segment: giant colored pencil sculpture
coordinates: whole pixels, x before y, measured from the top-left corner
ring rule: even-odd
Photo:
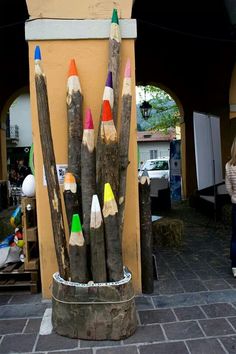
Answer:
[[[91,213],[90,230],[91,258],[91,262],[92,278],[95,283],[103,282],[107,282],[105,255],[104,231],[103,222],[99,201],[97,195],[94,195],[92,200]]]
[[[57,174],[54,151],[51,130],[46,81],[44,74],[41,67],[41,57],[40,48],[37,46],[35,50],[35,81],[38,115],[39,128],[44,166],[48,192],[51,215],[52,225],[55,247],[56,254],[60,276],[66,280],[68,280],[70,276],[70,266],[68,253],[66,243],[61,200],[59,185]]]
[[[78,199],[77,190],[77,184],[75,178],[72,173],[68,172],[65,174],[64,181],[64,190],[63,194],[64,198],[66,213],[68,224],[69,230],[71,230],[71,225],[73,214],[77,213],[79,208],[78,203],[79,203]]]
[[[103,212],[105,228],[105,239],[107,255],[107,259],[108,281],[117,281],[123,279],[123,273],[122,252],[120,239],[119,235],[118,220],[118,211],[117,206],[112,189],[109,183],[106,183],[104,189],[104,201]]]
[[[90,219],[92,199],[93,196],[96,192],[96,165],[94,133],[94,129],[91,111],[88,109],[86,112],[86,116],[85,118],[83,136],[81,152],[81,178],[82,196],[83,218],[83,228],[86,244],[89,244],[90,240],[89,233],[90,235]]]
[[[103,190],[105,183],[110,183],[114,194],[116,199],[118,196],[118,180],[119,174],[118,159],[118,145],[117,132],[112,118],[112,114],[110,104],[108,100],[104,100],[102,110],[102,120],[100,125],[100,129],[98,134],[97,145],[97,164],[96,168],[97,178],[97,191],[101,202],[103,195]]]
[[[119,171],[119,197],[118,201],[119,209],[119,222],[120,238],[122,239],[123,228],[124,220],[125,200],[126,188],[126,181],[127,169],[129,162],[128,156],[129,148],[130,125],[131,113],[132,96],[131,95],[131,73],[130,60],[128,60],[126,64],[123,84],[122,95],[122,100],[121,123],[120,135],[119,144],[119,164],[120,162]]]
[[[153,274],[152,251],[152,226],[151,209],[150,186],[150,179],[146,170],[144,172],[139,179],[139,197],[140,219],[141,246],[141,253],[142,275],[142,289],[143,293],[153,293]]]
[[[110,32],[109,45],[109,55],[108,70],[112,72],[112,76],[114,93],[113,117],[115,125],[117,124],[118,109],[119,87],[119,77],[120,55],[120,51],[121,39],[119,23],[117,11],[117,9],[113,9]]]
[[[69,241],[69,251],[71,270],[71,278],[73,282],[88,283],[87,261],[86,250],[86,246],[83,234],[79,214],[74,214],[72,218],[72,224],[70,236]]]
[[[81,87],[75,62],[72,58],[70,64],[67,85],[67,106],[68,128],[68,172],[70,172],[75,176],[77,184],[77,192],[79,201],[81,200],[81,149],[83,129],[82,108],[83,98],[82,94]],[[81,202],[79,202],[79,209],[78,211],[81,216],[82,214]]]

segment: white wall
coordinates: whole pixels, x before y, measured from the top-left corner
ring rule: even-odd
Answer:
[[[9,111],[10,117],[10,125],[18,125],[19,127],[19,141],[16,147],[20,147],[31,146],[32,142],[32,126],[31,119],[30,102],[30,98],[29,94],[22,94],[14,101],[10,107]]]
[[[156,157],[154,156],[153,158],[168,157],[169,157],[169,155],[170,143],[165,141],[161,142],[138,142],[139,152],[139,159],[140,163],[141,161],[145,162],[146,160],[151,158],[150,150],[157,150],[157,155]]]

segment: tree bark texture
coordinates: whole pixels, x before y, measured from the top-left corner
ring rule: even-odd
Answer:
[[[79,208],[78,212],[81,218],[83,217],[82,210],[81,183],[81,150],[83,131],[83,119],[82,110],[83,98],[82,94],[78,91],[71,93],[69,104],[67,103],[68,130],[68,172],[71,172],[75,177],[77,184],[77,189],[79,204]]]
[[[90,220],[91,210],[92,198],[95,193],[96,195],[96,163],[95,148],[93,152],[89,152],[88,147],[82,143],[81,154],[82,158],[81,159],[81,178],[82,196],[83,218],[83,232],[87,246],[90,242]]]
[[[47,184],[53,232],[55,248],[60,276],[67,280],[70,275],[70,268],[68,252],[66,244],[66,240],[65,233],[62,210],[61,198],[59,184],[57,174],[53,144],[51,130],[49,110],[46,83],[43,75],[36,75],[35,79],[37,102],[39,127],[41,143],[44,165]]]
[[[150,181],[149,177],[142,176],[139,181],[139,196],[140,218],[140,223],[141,245],[141,258],[142,280],[142,289],[143,293],[152,293],[154,289],[153,280],[153,271],[152,248],[152,226],[151,209],[150,186]]]
[[[105,243],[104,236],[104,230],[103,223],[101,223],[100,227],[96,228],[92,228],[90,229],[91,251],[91,264],[92,278],[95,283],[107,282],[106,265]]]
[[[124,339],[132,335],[135,331],[137,327],[137,322],[134,298],[134,292],[131,278],[124,284],[97,286],[96,285],[83,287],[76,285],[69,285],[63,284],[58,281],[53,278],[52,301],[52,322],[55,332],[63,336],[89,340],[119,340]]]
[[[70,234],[71,229],[71,225],[73,214],[77,214],[79,209],[79,206],[78,197],[77,193],[73,193],[69,190],[67,190],[63,192],[65,207],[67,219],[69,231]]]
[[[116,127],[117,127],[118,113],[119,90],[119,78],[120,58],[120,51],[121,43],[116,41],[115,39],[110,39],[109,42],[109,57],[108,70],[112,72],[112,77],[114,96],[114,103],[112,111],[113,113],[113,119]]]
[[[69,245],[70,267],[71,265],[71,278],[73,282],[87,283],[89,279],[88,280],[88,275],[87,256],[87,248],[85,242],[83,246],[71,245]]]
[[[123,277],[123,268],[122,253],[121,242],[119,236],[118,218],[118,214],[113,215],[109,215],[106,217],[104,217],[105,229],[105,238],[107,257],[107,265],[108,277],[108,281],[120,281]]]
[[[118,154],[118,146],[117,141],[106,144],[100,135],[97,141],[97,159],[96,163],[97,175],[97,191],[99,198],[100,204],[103,205],[103,201],[104,187],[105,183],[110,183],[112,189],[115,197],[116,201],[118,200],[118,183],[119,179]]]
[[[132,95],[124,95],[122,98],[122,105],[121,126],[119,144],[119,192],[118,207],[119,229],[120,239],[122,240],[123,229],[124,221],[125,202],[126,190],[126,184],[127,168],[129,164],[129,159],[128,155],[129,151],[130,127],[131,111]]]

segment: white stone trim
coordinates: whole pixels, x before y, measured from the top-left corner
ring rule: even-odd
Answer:
[[[236,112],[236,104],[230,104],[230,112]]]
[[[111,21],[110,19],[81,20],[49,19],[37,19],[35,20],[30,20],[26,21],[25,26],[25,38],[27,41],[38,40],[53,40],[76,39],[105,39],[109,38]],[[135,19],[120,19],[119,21],[121,33],[121,37],[124,39],[137,37],[137,27]]]

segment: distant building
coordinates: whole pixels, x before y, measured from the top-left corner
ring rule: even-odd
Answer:
[[[144,162],[149,159],[152,159],[165,157],[169,157],[170,141],[176,138],[175,132],[170,132],[167,134],[165,134],[159,131],[141,131],[143,132],[138,131],[137,134],[137,138],[139,157],[139,163]]]

